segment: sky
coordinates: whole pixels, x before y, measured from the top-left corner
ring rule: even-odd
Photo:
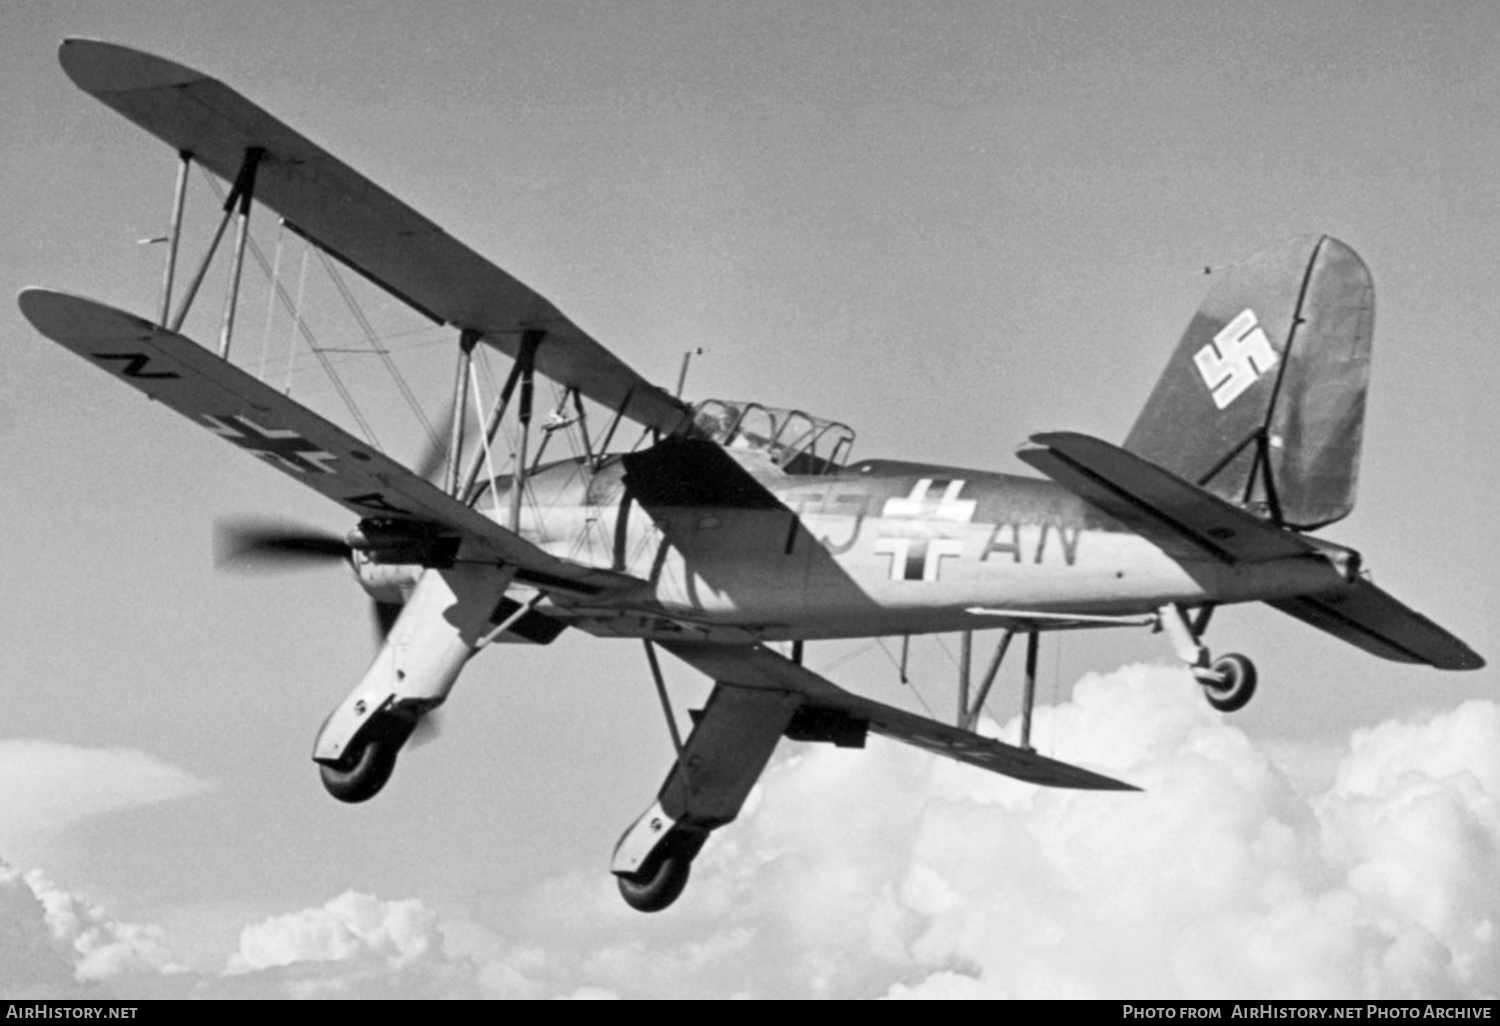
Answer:
[[[1262,689],[1248,709],[1226,717],[1207,708],[1159,635],[1123,630],[1047,639],[1033,737],[1042,751],[1140,784],[1141,795],[1095,795],[1031,788],[877,740],[860,752],[784,743],[737,823],[715,834],[673,909],[647,917],[625,908],[606,869],[615,839],[656,794],[672,751],[639,646],[567,634],[549,648],[491,648],[469,665],[436,730],[403,755],[392,784],[370,804],[344,807],[324,794],[309,756],[317,725],[361,675],[373,652],[363,593],[342,570],[226,577],[212,567],[212,523],[221,516],[277,516],[343,532],[342,512],[100,374],[33,332],[12,305],[0,311],[0,490],[4,717],[0,738],[0,994],[10,997],[939,997],[1492,997],[1500,990],[1500,715],[1493,669],[1458,675],[1382,662],[1264,607],[1221,610],[1207,641],[1256,660]],[[1013,451],[1033,432],[1069,429],[1122,440],[1216,267],[1289,235],[1327,231],[1361,253],[1377,283],[1376,335],[1358,509],[1323,535],[1362,552],[1378,583],[1494,660],[1498,406],[1488,396],[1500,310],[1500,14],[1488,3],[978,3],[21,3],[1,4],[0,283],[62,287],[148,315],[156,304],[165,231],[176,164],[168,149],[77,90],[55,63],[63,36],[99,37],[154,52],[224,80],[511,272],[645,376],[668,385],[694,349],[686,396],[754,399],[846,422],[860,433],[854,454],[1026,473]],[[914,639],[909,687],[879,645],[812,644],[808,664],[876,699],[946,714],[953,706],[955,638]],[[343,412],[252,281],[241,309],[236,357],[335,417]],[[380,335],[435,414],[452,371],[452,335],[362,292]],[[409,460],[422,429],[359,357],[341,360],[387,450]],[[1017,667],[1008,667],[983,730],[1016,737]],[[290,283],[301,256],[258,214],[257,242]],[[198,178],[191,184],[188,254],[201,252],[213,196]],[[325,344],[362,344],[326,298],[311,300]],[[701,703],[708,686],[682,666],[667,667],[678,706]],[[186,330],[211,339],[220,295],[211,286]]]

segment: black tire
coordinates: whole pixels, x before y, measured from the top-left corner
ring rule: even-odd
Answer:
[[[384,722],[370,723],[357,741],[355,749],[337,764],[319,763],[322,784],[330,795],[344,803],[361,803],[372,798],[382,790],[392,775],[398,754],[415,727],[415,722],[392,718]]]
[[[657,862],[654,871],[629,876],[621,875],[617,877],[621,895],[632,908],[642,912],[657,912],[669,907],[682,893],[688,882],[692,860],[675,856],[666,856]]]
[[[1203,683],[1204,693],[1210,705],[1222,712],[1234,712],[1247,705],[1255,693],[1257,682],[1257,674],[1254,664],[1244,655],[1231,653],[1215,661],[1211,669],[1221,677],[1220,681]]]

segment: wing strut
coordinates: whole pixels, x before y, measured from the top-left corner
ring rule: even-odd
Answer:
[[[228,359],[246,248],[248,240],[249,218],[254,192],[257,170],[265,150],[260,147],[250,147],[245,152],[244,161],[231,194],[231,198],[238,198],[238,211],[236,227],[236,241],[221,331],[219,354],[221,358]]]
[[[520,498],[525,482],[525,473],[529,444],[529,427],[532,417],[535,359],[536,352],[545,336],[545,331],[525,331],[519,353],[486,423],[479,448],[472,457],[467,472],[459,479],[457,469],[462,447],[463,400],[457,395],[460,388],[466,393],[472,385],[476,398],[476,417],[478,404],[478,387],[471,370],[475,345],[480,337],[477,332],[465,331],[454,405],[456,411],[451,485],[449,493],[467,503],[471,502],[486,462],[490,462],[490,485],[492,492],[496,487],[490,451],[519,384],[521,391],[517,417],[521,428],[521,443],[515,461],[515,477],[509,529],[519,530]]]
[[[1040,632],[1036,625],[1021,628],[1009,627],[1004,630],[982,680],[976,697],[970,702],[970,672],[972,661],[972,630],[962,634],[962,648],[959,663],[958,715],[955,726],[961,730],[973,731],[1010,645],[1016,634],[1024,630],[1027,640],[1022,701],[1022,721],[1019,748],[1027,752],[1036,752],[1029,742],[1035,697]]]
[[[520,398],[518,410],[518,418],[520,425],[520,440],[514,464],[514,479],[511,496],[510,530],[519,533],[522,493],[525,486],[526,471],[529,452],[529,437],[533,411],[535,362],[537,349],[545,335],[543,331],[533,329],[523,332],[515,366],[520,369]]]
[[[965,648],[962,662],[958,728],[970,731],[974,730],[980,713],[989,694],[1010,644],[1016,633],[1016,628],[1005,628],[976,694],[971,703],[969,699],[969,670],[972,653],[972,631],[964,632]]]
[[[543,437],[531,462],[531,473],[541,466],[542,459],[553,435],[558,430],[576,424],[579,430],[579,440],[583,446],[585,463],[590,469],[596,466],[591,440],[588,434],[586,416],[579,393],[569,385],[565,390],[557,406],[551,413],[547,422],[542,425]],[[571,420],[566,411],[570,402],[575,410]]]
[[[171,300],[185,206],[186,187],[192,160],[191,153],[179,150],[180,161],[175,190],[170,232],[168,238],[168,252],[165,264],[158,320],[158,326],[168,328]]]
[[[1036,675],[1040,633],[1034,628],[1027,632],[1027,644],[1024,683],[1021,734],[1019,748],[1030,753],[1036,751],[1029,742],[1035,695]]]
[[[512,368],[506,382],[485,426],[482,446],[473,456],[460,488],[457,484],[452,493],[462,501],[471,501],[481,472],[485,465],[488,451],[498,433],[520,373],[520,366],[517,362]],[[454,461],[456,466],[461,454],[461,437],[455,435]],[[472,347],[464,352],[467,360],[472,358]],[[496,487],[492,478],[490,485],[492,490]]]
[[[660,700],[676,754],[681,761],[684,747],[673,711],[653,642],[647,638],[644,644],[655,686]],[[682,772],[687,773],[687,768],[684,764]]]
[[[223,205],[223,211],[207,249],[187,288],[180,308],[166,328],[174,333],[179,333],[206,274],[229,222],[238,206],[241,211],[237,242],[237,252],[230,296],[226,310],[226,323],[232,321],[234,297],[239,285],[239,272],[248,238],[248,211],[258,166],[264,151],[259,147],[249,147],[244,152],[241,164],[232,188]],[[227,345],[227,330],[221,333],[221,356]],[[178,226],[174,224],[174,235]]]
[[[453,422],[450,441],[446,490],[448,494],[461,499],[459,484],[460,467],[466,421],[467,398],[472,370],[472,355],[478,340],[478,333],[465,329],[460,335],[459,345],[460,351],[456,369],[456,377],[452,399]],[[474,472],[478,471],[477,455]]]

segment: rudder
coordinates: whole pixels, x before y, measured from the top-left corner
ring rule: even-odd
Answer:
[[[1198,484],[1223,499],[1261,511],[1279,524],[1304,530],[1323,526],[1348,516],[1355,502],[1374,315],[1373,285],[1366,265],[1350,247],[1328,236],[1304,236],[1278,242],[1241,263],[1216,272],[1214,281],[1126,440],[1124,448]]]

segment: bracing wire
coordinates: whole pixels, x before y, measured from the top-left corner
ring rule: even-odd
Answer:
[[[316,252],[321,265],[336,288],[365,337],[371,349],[379,358],[409,407],[427,434],[434,451],[443,451],[445,444],[418,401],[413,391],[388,351],[381,343],[380,338],[333,262],[321,248],[317,248]]]
[[[275,310],[275,291],[268,290],[267,303],[262,340],[259,370],[257,376],[260,380],[265,381]],[[281,261],[283,256],[285,229],[285,219],[279,219],[273,263],[271,272],[273,280],[279,281]]]
[[[427,348],[452,346],[452,335],[444,331],[441,336],[411,339],[413,335],[429,335],[443,329],[433,326],[426,325],[389,333],[380,338],[391,353],[405,353]],[[329,354],[330,365],[339,366],[364,361],[371,353],[365,347],[349,348],[322,346],[323,353]],[[270,373],[280,373],[284,367],[283,358],[273,360],[269,369]],[[404,337],[408,340],[392,344],[392,340],[398,340]]]
[[[288,351],[286,375],[283,393],[290,396],[295,360],[300,314],[305,294],[308,266],[308,246],[304,243],[300,269],[296,305],[288,331]]]
[[[934,639],[941,650],[946,656],[955,669],[959,668],[959,663],[957,658],[945,643],[941,635],[933,635]]]
[[[936,719],[936,714],[914,682],[908,678],[908,687],[930,717]],[[876,638],[875,640],[881,650],[896,669],[900,672],[900,663],[886,646],[883,638]]]
[[[363,433],[368,443],[377,448],[382,448],[371,426],[362,413],[356,401],[318,345],[315,337],[300,314],[300,305],[293,305],[283,285],[272,276],[270,265],[254,237],[247,236],[248,248],[262,272],[266,276],[278,298],[286,305],[296,319],[297,327],[333,385],[337,393]],[[200,169],[216,196],[222,201],[225,195],[219,181],[200,164]]]
[[[483,421],[484,416],[483,412],[484,408],[478,380],[479,375],[469,375],[474,398],[474,410],[478,425],[477,433],[482,449],[486,468],[490,482],[489,491],[495,519],[499,520],[503,517],[498,490],[495,484],[496,474],[489,440]]]
[[[875,647],[878,639],[872,639],[861,646],[836,658],[816,671],[825,676],[835,669],[866,653]]]

